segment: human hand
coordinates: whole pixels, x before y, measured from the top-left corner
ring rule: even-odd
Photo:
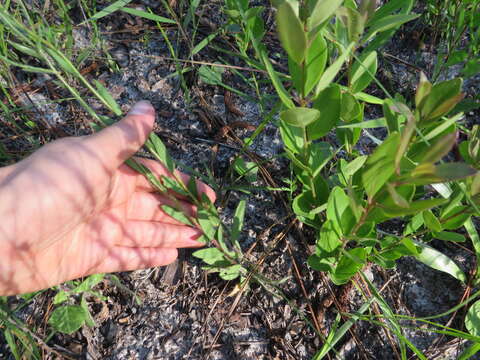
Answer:
[[[135,105],[125,119],[93,135],[60,139],[43,147],[32,155],[16,164],[0,169],[0,200],[0,295],[18,294],[46,288],[62,282],[95,273],[125,271],[169,264],[177,258],[177,248],[202,246],[196,239],[202,234],[199,230],[181,224],[164,213],[159,206],[163,204],[172,205],[169,199],[157,193],[145,178],[124,164],[143,144],[152,130],[155,116],[153,107],[147,102],[140,102]],[[159,163],[151,160],[136,159],[158,175],[169,175],[167,170]],[[215,196],[213,190],[201,182],[197,182],[198,193],[205,192],[214,202]],[[180,199],[180,203],[191,215],[195,212],[194,206]],[[188,182],[188,176],[180,174],[181,178]]]

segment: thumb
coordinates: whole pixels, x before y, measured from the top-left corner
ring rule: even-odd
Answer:
[[[126,117],[114,124],[87,138],[86,140],[95,152],[99,153],[105,164],[112,168],[116,168],[138,151],[145,142],[153,128],[155,119],[155,111],[152,105],[147,101],[140,101],[134,105]]]

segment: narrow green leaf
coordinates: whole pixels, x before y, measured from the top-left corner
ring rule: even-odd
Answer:
[[[232,243],[236,244],[238,249],[241,249],[239,244],[238,243],[238,239],[240,235],[241,231],[243,227],[245,213],[247,201],[245,200],[241,200],[238,204],[236,209],[235,211],[233,223],[231,230],[231,237]]]
[[[13,61],[1,55],[0,56],[0,60],[12,66],[16,66],[27,72],[37,73],[54,74],[55,74],[55,71],[48,69],[38,67],[27,65]]]
[[[402,208],[409,208],[410,206],[409,202],[401,195],[398,193],[393,185],[389,183],[387,183],[387,189],[389,193],[395,204],[396,205]]]
[[[332,330],[333,336],[329,334],[328,339],[332,339],[325,342],[321,349],[315,354],[312,360],[320,360],[324,358],[334,347],[343,337],[354,324],[360,319],[360,315],[367,311],[375,299],[376,298],[372,297],[368,301],[361,306],[359,310],[352,314],[352,316],[336,331]]]
[[[404,231],[403,235],[407,236],[414,233],[424,224],[423,217],[422,213],[417,213],[416,216],[415,214],[405,228]]]
[[[393,15],[386,16],[376,21],[369,22],[369,29],[367,33],[364,37],[365,40],[372,38],[376,33],[386,31],[391,29],[396,28],[405,23],[413,20],[419,17],[419,14],[399,14]]]
[[[103,98],[107,104],[108,104],[110,109],[114,114],[118,116],[122,115],[122,111],[121,109],[108,90],[109,89],[106,89],[102,83],[97,80],[94,79],[93,81],[99,93]]]
[[[360,59],[355,62],[350,73],[350,84],[352,93],[356,93],[366,88],[371,82],[373,80],[376,73],[378,64],[377,55],[377,51],[373,51],[364,56],[360,57]]]
[[[193,226],[192,222],[190,220],[183,212],[172,207],[167,205],[161,205],[161,208],[165,213],[173,218],[178,221],[184,224],[189,226]]]
[[[443,204],[448,200],[442,198],[440,199],[433,199],[421,200],[415,201],[410,204],[409,208],[400,208],[402,207],[395,208],[391,207],[387,208],[382,208],[383,213],[390,217],[398,217],[417,214],[419,212],[433,208],[439,206]]]
[[[466,282],[466,276],[456,263],[447,256],[435,249],[429,246],[419,242],[414,242],[420,249],[420,253],[415,257],[420,261],[428,266],[432,268],[446,273],[450,275],[463,282]]]
[[[90,18],[86,21],[93,21],[109,15],[118,10],[132,1],[133,0],[118,0],[103,9],[95,14]]]
[[[432,84],[431,84],[426,76],[422,71],[420,75],[420,80],[418,85],[415,97],[415,103],[417,108],[420,108],[424,100],[429,94],[432,88]]]
[[[20,351],[18,346],[17,345],[16,339],[12,332],[12,331],[7,328],[3,329],[2,328],[2,332],[10,351],[13,356],[15,360],[22,360],[23,356]]]
[[[455,232],[442,231],[438,232],[435,232],[431,235],[436,239],[453,242],[465,242],[466,240],[465,236],[461,234]]]
[[[446,163],[435,166],[430,163],[425,163],[416,167],[412,172],[410,177],[406,178],[407,182],[412,184],[421,185],[440,183],[462,179],[471,176],[475,175],[477,171],[473,168],[464,163]]]
[[[167,190],[166,188],[158,178],[150,169],[134,160],[135,159],[129,158],[125,163],[130,167],[136,171],[144,175],[151,184],[160,192],[166,192]]]
[[[464,163],[446,163],[436,166],[435,175],[444,181],[449,181],[461,179],[474,175],[478,172],[473,168]]]
[[[277,21],[277,28],[279,35],[279,37],[283,47],[287,53],[297,64],[301,64],[305,60],[307,45],[307,38],[300,20],[293,9],[291,5],[288,1],[284,1],[278,8],[276,17]]]
[[[358,42],[359,39],[363,32],[365,27],[365,23],[366,19],[355,9],[352,7],[341,7],[337,12],[337,18],[339,18],[347,29],[348,35],[348,40],[352,42]]]
[[[202,40],[193,48],[191,52],[191,56],[195,55],[197,54],[211,42],[218,36],[219,32],[218,31],[208,35],[207,37]]]
[[[467,360],[471,358],[477,353],[480,351],[480,342],[475,342],[470,345],[464,350],[462,352],[457,358],[457,360]]]
[[[369,158],[366,163],[364,172],[362,174],[362,180],[368,196],[372,198],[389,179],[394,173],[394,159],[397,151],[400,138],[399,133],[392,133],[374,152]]]
[[[314,39],[308,47],[304,68],[305,78],[304,93],[306,97],[314,88],[320,79],[325,69],[326,64],[328,57],[328,48],[327,43],[324,38],[322,33],[318,33]]]
[[[378,105],[383,105],[384,101],[384,100],[375,96],[362,92],[359,92],[354,94],[354,96],[358,99],[367,103]]]
[[[291,99],[290,94],[288,93],[274,69],[271,63],[265,50],[263,49],[259,55],[263,62],[265,66],[274,87],[282,102],[286,107],[290,109],[295,107],[295,105]]]
[[[428,151],[422,159],[422,163],[435,163],[439,161],[448,154],[456,142],[457,136],[456,132],[448,134],[437,141]]]
[[[456,78],[451,80],[445,81],[434,85],[420,106],[420,112],[422,121],[432,121],[448,112],[460,100],[462,84],[463,84],[463,80],[459,78]]]
[[[348,128],[352,129],[354,128],[367,129],[385,127],[387,126],[386,119],[383,117],[375,119],[369,120],[367,120],[362,122],[356,123],[347,124],[339,125],[338,128]]]
[[[152,132],[149,137],[145,144],[149,151],[172,173],[173,173],[175,169],[175,165],[166,148],[164,144],[161,140],[156,134]]]
[[[462,119],[464,119],[464,115],[461,113],[454,115],[454,116],[443,121],[439,124],[434,127],[425,135],[424,134],[423,140],[428,141],[429,141],[435,138],[441,134],[449,128],[458,121]]]
[[[310,10],[309,27],[311,30],[324,22],[333,15],[343,2],[343,0],[317,0],[315,1],[310,1],[311,5],[312,3]]]
[[[210,215],[208,211],[204,209],[198,209],[197,214],[197,218],[201,228],[204,233],[210,241],[214,240],[218,225],[213,223]]]
[[[57,49],[46,48],[47,53],[53,58],[62,69],[65,72],[71,74],[76,75],[78,71],[72,63],[61,53],[56,50]]]
[[[163,23],[176,24],[175,20],[170,19],[154,14],[150,12],[147,12],[133,8],[126,7],[122,7],[119,9],[123,12],[136,16],[144,18],[155,21],[156,22]]]
[[[41,59],[41,55],[37,51],[30,47],[26,46],[23,44],[17,43],[13,41],[9,40],[7,40],[8,43],[16,49],[21,52],[29,56],[31,56],[38,59]]]
[[[431,121],[440,117],[447,114],[449,112],[461,101],[462,101],[465,96],[465,94],[461,93],[447,100],[437,107],[435,111],[432,112],[429,116],[427,120]]]
[[[323,89],[328,87],[335,78],[346,60],[350,54],[351,51],[355,43],[351,43],[343,52],[325,71],[319,81],[316,88],[315,93],[317,97]]]
[[[463,226],[466,222],[471,216],[471,212],[469,206],[463,205],[457,205],[459,206],[451,207],[448,211],[444,211],[441,216],[440,220],[444,229],[451,230],[455,230]]]
[[[361,169],[367,160],[368,158],[367,156],[363,155],[364,156],[359,156],[346,165],[344,173],[347,178],[353,176],[357,171]]]

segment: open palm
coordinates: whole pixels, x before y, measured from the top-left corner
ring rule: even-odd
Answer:
[[[0,212],[3,220],[0,226],[0,295],[23,293],[48,287],[67,280],[94,273],[130,270],[169,264],[177,258],[177,248],[201,246],[196,240],[201,234],[199,230],[181,224],[164,213],[159,206],[171,203],[168,199],[156,193],[145,178],[124,164],[144,143],[152,129],[154,121],[154,111],[149,103],[143,102],[137,104],[126,118],[94,135],[59,140],[45,146],[28,158],[14,165],[0,169]],[[158,175],[169,175],[166,169],[156,161],[137,159]],[[197,182],[199,192],[204,192],[214,201],[214,193],[207,185]],[[192,213],[196,210],[190,203],[180,201],[185,210]]]

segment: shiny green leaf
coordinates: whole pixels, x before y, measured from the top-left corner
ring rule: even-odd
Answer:
[[[394,173],[395,170],[394,165],[394,161],[395,155],[398,150],[398,148],[400,137],[398,133],[393,133],[377,148],[367,161],[365,165],[365,169],[362,174],[362,180],[367,194],[371,199],[378,192]]]
[[[466,240],[465,236],[461,234],[455,232],[441,231],[439,232],[435,232],[431,235],[436,239],[453,242],[465,242]]]
[[[386,16],[376,21],[372,21],[368,24],[369,28],[367,33],[364,37],[365,39],[369,39],[373,37],[376,33],[386,31],[391,29],[396,28],[405,23],[413,20],[421,16],[417,14],[397,14],[393,15]]]
[[[262,60],[274,87],[282,102],[287,108],[293,108],[296,106],[291,99],[290,95],[285,88],[282,83],[278,75],[275,71],[265,49],[261,49],[259,56]]]
[[[456,142],[457,136],[456,132],[448,134],[437,141],[428,151],[422,159],[422,163],[435,163],[439,161],[448,154]]]
[[[342,53],[325,71],[321,77],[317,85],[315,92],[316,95],[319,95],[321,91],[328,87],[335,78],[342,67],[344,63],[349,56],[352,49],[355,43],[351,43]]]
[[[192,222],[190,220],[183,212],[172,207],[167,205],[161,205],[161,209],[168,215],[174,219],[184,224],[189,226],[193,226]]]
[[[456,78],[451,80],[445,81],[434,85],[420,106],[420,112],[422,121],[431,121],[446,114],[449,111],[461,100],[462,96],[461,91],[463,80],[459,78]]]
[[[326,21],[329,17],[330,18],[343,2],[343,0],[313,0],[309,2],[310,8],[310,13],[311,15],[309,19],[309,25],[310,29],[312,29]]]
[[[287,53],[297,64],[301,64],[305,60],[307,45],[307,38],[302,24],[291,5],[288,1],[285,1],[278,6],[276,18],[277,20],[277,28],[280,40],[284,49]]]
[[[393,185],[389,183],[387,183],[387,189],[389,193],[395,204],[396,205],[402,208],[409,208],[410,206],[409,202],[401,195],[398,193]]]
[[[301,107],[297,107],[292,109],[286,110],[280,113],[280,119],[286,123],[290,125],[302,128],[306,127],[310,124],[316,121],[320,116],[320,111],[310,108]]]
[[[376,73],[378,64],[377,55],[376,51],[372,51],[365,56],[361,56],[353,65],[350,73],[350,80],[349,80],[352,93],[356,93],[361,91],[367,87],[371,82],[373,80]]]
[[[164,144],[161,140],[156,134],[152,132],[149,137],[145,144],[149,151],[172,173],[175,169],[175,165],[166,148]]]
[[[320,32],[311,42],[308,48],[304,67],[305,69],[305,78],[304,93],[306,97],[314,88],[320,79],[324,72],[326,64],[328,57],[328,48],[327,43]]]
[[[423,263],[432,268],[446,273],[450,275],[463,282],[466,282],[466,277],[464,273],[453,260],[439,251],[429,246],[419,242],[414,242],[419,248],[420,251],[416,258]]]
[[[432,84],[428,81],[428,79],[425,74],[421,71],[419,84],[418,84],[415,97],[415,103],[417,108],[421,107],[422,104],[424,100],[429,94],[432,88]]]
[[[308,138],[312,141],[320,138],[324,136],[337,125],[340,119],[341,109],[341,91],[339,86],[335,84],[323,90],[316,98],[312,106],[319,111],[319,119],[307,126],[307,130]]]
[[[113,111],[114,114],[118,116],[122,115],[122,110],[108,90],[105,87],[102,83],[96,80],[93,80],[98,92],[109,106],[111,111]]]
[[[353,42],[357,42],[364,31],[366,18],[363,16],[354,8],[345,6],[340,8],[337,12],[337,15],[347,29],[349,41]]]
[[[340,285],[345,283],[353,277],[363,266],[366,260],[366,252],[364,248],[356,248],[348,251],[341,257],[334,271],[331,275],[331,279],[336,285]]]
[[[436,217],[430,210],[425,210],[427,211],[423,211],[422,215],[423,215],[424,222],[428,229],[432,230],[430,231],[438,232],[442,231],[442,226],[440,222]]]
[[[480,336],[480,300],[474,303],[469,309],[466,315],[465,320],[465,326],[469,332],[471,334],[475,336]]]
[[[236,209],[235,211],[233,223],[231,230],[231,238],[232,242],[237,244],[237,247],[239,247],[238,242],[237,242],[243,227],[246,207],[247,202],[245,201],[247,200],[241,200],[238,204]]]
[[[150,12],[143,11],[138,9],[126,7],[122,7],[120,10],[126,13],[136,16],[144,18],[155,21],[156,22],[162,23],[177,24],[174,20],[166,18],[162,16],[157,15]]]

